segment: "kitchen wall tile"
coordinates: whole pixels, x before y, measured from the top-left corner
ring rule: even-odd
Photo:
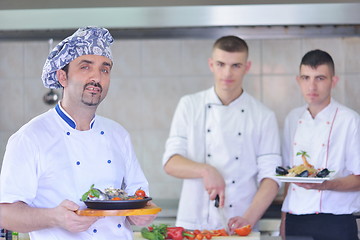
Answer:
[[[187,76],[190,75],[207,75],[210,71],[208,64],[208,60],[211,56],[213,41],[211,40],[183,40],[181,50],[181,75]]]
[[[350,38],[344,38],[343,40],[344,48],[344,56],[345,54],[344,63],[345,72],[348,73],[359,73],[360,71],[360,63],[359,59],[360,53],[360,38],[358,37],[354,37]]]
[[[345,84],[345,88],[346,96],[345,105],[351,108],[356,111],[360,114],[360,100],[359,96],[360,88],[360,74],[348,74],[343,77],[346,79]]]
[[[39,77],[35,78],[25,78],[23,88],[24,86],[25,91],[23,92],[24,104],[23,102],[24,108],[24,121],[27,122],[34,117],[47,111],[55,106],[55,104],[51,105],[46,104],[44,101],[44,96],[50,92],[50,89],[44,87],[43,83]],[[58,94],[59,99],[60,101],[62,93],[62,90],[53,90]]]
[[[249,50],[249,62],[250,60],[252,64],[248,74],[261,74],[262,64],[262,40],[246,40]]]
[[[0,42],[0,50],[1,54],[0,63],[0,82],[4,79],[9,79],[22,80],[24,75],[23,68],[24,70],[24,60],[23,56],[24,50],[24,43],[22,42],[14,42],[2,41],[4,42]]]
[[[307,52],[315,49],[319,49],[328,52],[332,57],[334,61],[335,65],[335,70],[337,74],[343,73],[345,69],[344,62],[345,56],[343,39],[339,38],[309,38],[303,40],[302,49],[302,55],[300,59],[299,57],[298,64],[299,66],[301,59]]]
[[[301,40],[297,39],[277,39],[273,40],[262,40],[262,74],[297,74],[298,70],[298,66],[301,59]]]
[[[148,40],[142,42],[142,72],[144,76],[176,76],[181,75],[182,66],[181,65],[181,59],[182,45],[180,40]]]
[[[15,131],[19,129],[24,123],[24,99],[23,95],[25,90],[22,83],[22,79],[12,79],[8,80],[0,80],[0,88],[2,91],[0,95],[0,107],[1,111],[0,118],[0,131]]]
[[[176,76],[168,77],[161,76],[157,77],[149,77],[143,78],[143,86],[146,91],[144,91],[143,115],[145,119],[143,123],[145,129],[161,129],[169,126],[178,101],[184,93],[183,89],[183,85],[180,77],[174,77]]]
[[[114,42],[112,46],[112,52],[114,60],[114,65],[111,74],[112,78],[123,78],[128,76],[133,77],[142,75],[142,60],[141,55],[142,49],[141,40],[125,40],[119,39]]]
[[[148,178],[151,191],[151,195],[156,199],[163,198],[173,198],[180,195],[181,185],[181,180],[175,178],[166,174],[162,166],[162,158],[164,151],[165,147],[165,143],[168,136],[168,131],[154,130],[147,130],[142,132],[143,136],[143,146],[142,146],[144,153],[142,161],[142,167],[146,176]]]
[[[262,77],[258,75],[253,75],[250,74],[246,75],[243,81],[243,86],[244,90],[248,92],[249,94],[253,96],[260,101],[263,101],[262,79]]]
[[[122,124],[126,129],[131,130],[138,130],[143,128],[143,121],[145,121],[143,113],[144,107],[144,92],[145,90],[142,83],[141,78],[137,77],[132,77],[128,76],[125,78],[112,78],[111,81],[110,86],[107,97],[104,100],[99,106],[97,114],[105,116],[115,120]]]
[[[332,93],[331,93],[333,98],[337,101],[342,104],[345,104],[346,100],[347,96],[348,97],[345,91],[345,87],[346,83],[347,80],[345,75],[341,74],[339,76],[339,80],[335,87],[332,89]]]
[[[283,129],[283,124],[285,119],[287,115],[292,109],[300,106],[304,104],[300,91],[298,87],[294,75],[280,75],[278,76],[264,76],[263,81],[263,100],[264,104],[274,111],[277,117],[279,123],[279,127]]]
[[[35,78],[38,80],[37,81],[41,82],[41,76],[43,67],[50,50],[49,47],[49,43],[42,41],[33,41],[29,42],[25,42],[24,45],[24,75],[25,81],[29,78]]]

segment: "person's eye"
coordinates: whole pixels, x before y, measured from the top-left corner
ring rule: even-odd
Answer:
[[[109,69],[105,68],[101,70],[103,71],[101,72],[108,73],[111,71]]]
[[[84,70],[89,69],[89,66],[85,65],[80,67],[82,68],[80,69],[86,69]]]
[[[219,62],[218,61],[217,66],[221,67],[224,66],[224,63]]]
[[[241,64],[234,64],[233,67],[236,68],[241,68]]]

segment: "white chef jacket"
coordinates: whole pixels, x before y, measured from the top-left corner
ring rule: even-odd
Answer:
[[[79,131],[75,129],[75,123],[71,118],[58,104],[55,108],[35,118],[26,124],[9,139],[4,158],[1,174],[0,203],[12,203],[18,201],[22,201],[33,207],[48,208],[56,207],[65,199],[73,201],[83,208],[86,207],[80,199],[93,183],[98,189],[104,189],[111,186],[119,189],[124,179],[126,186],[125,192],[132,194],[140,187],[148,193],[148,183],[137,160],[127,131],[117,123],[109,119],[99,116],[95,116],[91,124],[91,129],[87,131]],[[30,238],[37,240],[75,240],[84,239],[88,240],[121,239],[132,239],[132,233],[129,222],[123,217],[107,217],[99,219],[87,231],[79,233],[72,233],[60,228],[51,228],[30,232]]]
[[[296,156],[296,152],[306,151],[309,156],[308,162],[316,168],[327,168],[331,171],[334,178],[347,176],[351,174],[360,175],[360,119],[358,114],[354,111],[340,104],[332,98],[330,104],[319,113],[313,119],[306,106],[295,109],[289,113],[285,121],[283,149],[283,158],[286,166],[292,166],[302,164],[301,156]],[[282,211],[294,214],[309,214],[320,213],[343,214],[351,214],[360,210],[360,192],[351,192],[308,190],[297,186],[294,184],[290,184],[287,195],[282,206]]]
[[[183,97],[178,104],[172,123],[169,137],[166,143],[166,148],[163,158],[164,166],[171,156],[178,154],[197,162],[206,163],[216,167],[223,176],[226,184],[225,206],[224,210],[228,219],[234,216],[241,216],[249,206],[257,190],[259,182],[264,178],[273,178],[276,166],[281,165],[280,148],[280,143],[277,123],[274,113],[244,91],[240,97],[227,106],[223,105],[217,96],[213,87],[205,91]],[[223,228],[218,212],[204,187],[202,179],[184,179],[179,206],[176,225],[191,229],[216,229]]]

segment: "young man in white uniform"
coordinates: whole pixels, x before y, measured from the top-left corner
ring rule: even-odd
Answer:
[[[336,102],[331,96],[331,91],[338,81],[335,72],[334,62],[329,54],[320,50],[313,50],[303,56],[300,66],[300,75],[296,78],[307,105],[293,110],[288,115],[285,122],[283,156],[285,166],[296,166],[302,163],[301,156],[297,156],[298,152],[305,151],[309,156],[308,162],[317,169],[327,168],[332,172],[334,179],[318,183],[290,183],[282,209],[283,213],[282,225],[285,229],[287,240],[292,238],[287,236],[308,236],[301,239],[328,240],[357,240],[357,227],[355,218],[352,214],[360,211],[360,118],[356,112]],[[284,238],[284,230],[282,228],[282,234]]]
[[[185,96],[180,100],[174,116],[163,159],[164,170],[172,176],[184,179],[177,217],[176,225],[191,229],[217,229],[224,228],[218,211],[214,204],[215,197],[219,194],[220,204],[224,209],[230,231],[248,224],[254,226],[277,195],[279,185],[274,178],[274,169],[281,163],[279,138],[277,122],[274,113],[242,89],[243,78],[250,68],[251,64],[248,60],[248,47],[245,41],[235,36],[226,36],[217,40],[213,47],[212,57],[208,61],[210,69],[214,73],[215,86],[207,90],[191,95]]]
[[[110,75],[113,64],[110,48],[113,38],[105,28],[88,27],[81,28],[56,46],[49,56],[44,66],[42,77],[45,87],[52,88],[63,88],[63,99],[52,109],[27,123],[9,139],[4,158],[1,175],[0,220],[2,228],[20,232],[30,232],[30,238],[35,240],[124,239],[133,239],[130,224],[145,225],[151,223],[155,216],[103,217],[79,216],[74,212],[81,207],[86,207],[80,198],[94,183],[96,188],[103,189],[110,187],[119,188],[126,185],[125,191],[131,195],[140,187],[148,193],[148,183],[137,160],[127,131],[117,123],[109,119],[95,115],[96,109],[107,93],[110,81]]]

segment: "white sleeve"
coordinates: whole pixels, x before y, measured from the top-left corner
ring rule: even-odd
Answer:
[[[177,154],[181,155],[185,157],[187,156],[187,146],[188,140],[187,133],[187,129],[189,125],[188,118],[189,118],[188,114],[189,114],[188,108],[190,107],[186,97],[180,98],[180,100],[176,109],[172,122],[169,136],[166,142],[165,149],[162,162],[164,166],[173,155]]]
[[[288,115],[285,120],[283,132],[282,151],[283,166],[286,167],[291,167],[290,164],[292,156],[292,145],[291,143],[293,142],[290,129],[290,119]]]
[[[261,132],[261,136],[258,147],[257,160],[259,170],[258,179],[258,183],[264,178],[270,178],[277,182],[280,186],[280,184],[275,177],[275,170],[277,166],[281,165],[280,140],[277,122],[275,115],[272,111],[270,114],[267,114],[266,118],[262,120],[262,125],[260,130]]]
[[[1,168],[0,202],[12,203],[18,201],[22,201],[28,204],[30,204],[36,195],[38,184],[39,167],[38,164],[39,156],[35,142],[32,138],[27,135],[18,132],[11,136],[7,145],[3,161],[2,170]]]

